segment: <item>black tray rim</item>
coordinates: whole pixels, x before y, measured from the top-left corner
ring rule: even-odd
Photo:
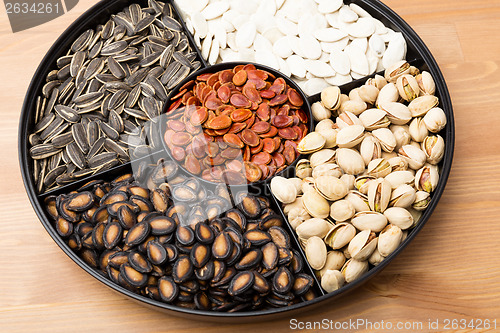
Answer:
[[[372,269],[361,278],[332,293],[321,296],[309,301],[299,303],[292,306],[267,310],[238,313],[220,313],[182,308],[155,301],[134,293],[110,281],[89,266],[69,248],[59,236],[48,220],[41,205],[29,172],[29,162],[27,145],[28,135],[28,121],[37,91],[36,89],[42,79],[46,66],[50,66],[53,62],[56,51],[74,31],[79,29],[80,25],[86,23],[122,1],[118,0],[101,0],[76,19],[60,36],[45,55],[32,78],[25,97],[20,118],[18,143],[20,167],[23,180],[29,199],[40,221],[51,237],[67,256],[92,276],[110,288],[156,310],[168,310],[168,313],[185,317],[207,320],[227,319],[250,320],[256,316],[266,321],[277,315],[285,316],[297,313],[299,309],[310,310],[327,300],[331,301],[355,289],[383,270],[416,236],[427,222],[438,203],[444,191],[452,166],[455,142],[455,129],[453,111],[450,95],[443,75],[435,59],[423,41],[409,25],[390,8],[378,0],[351,1],[378,12],[393,24],[400,29],[407,41],[413,43],[417,48],[419,54],[427,65],[436,82],[436,89],[440,95],[441,108],[445,111],[448,120],[445,135],[446,148],[439,183],[434,193],[431,203],[422,216],[421,221],[411,232],[402,244],[380,264]],[[171,3],[176,7],[173,1],[166,1]]]

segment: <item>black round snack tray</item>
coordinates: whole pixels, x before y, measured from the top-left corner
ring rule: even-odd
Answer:
[[[407,61],[420,69],[429,71],[436,82],[436,95],[440,101],[440,107],[445,111],[447,118],[447,127],[439,134],[444,138],[446,145],[444,158],[439,165],[441,171],[439,183],[433,195],[430,205],[424,212],[418,225],[409,232],[408,236],[398,249],[377,266],[372,268],[361,278],[328,295],[323,291],[306,259],[305,272],[315,277],[314,289],[318,296],[314,299],[283,308],[276,308],[258,311],[235,313],[225,313],[187,309],[156,301],[134,293],[114,283],[82,260],[64,241],[57,233],[44,210],[44,200],[47,196],[65,193],[75,190],[92,179],[101,179],[109,181],[119,175],[132,172],[132,163],[127,163],[101,173],[77,181],[73,183],[43,194],[37,194],[33,178],[33,162],[29,156],[29,147],[28,136],[34,125],[34,113],[36,98],[40,93],[47,73],[55,66],[56,60],[66,52],[74,40],[85,30],[106,22],[110,16],[132,3],[137,3],[143,6],[148,4],[146,0],[131,1],[121,0],[103,0],[88,10],[71,25],[56,41],[42,61],[34,75],[26,95],[20,119],[19,136],[19,154],[22,177],[30,200],[42,224],[53,239],[71,259],[93,277],[114,290],[142,304],[167,313],[189,318],[215,321],[236,322],[248,321],[255,317],[265,320],[275,319],[281,317],[290,317],[324,305],[362,285],[388,265],[416,236],[428,220],[436,207],[443,192],[451,169],[454,147],[455,128],[451,100],[444,78],[434,58],[424,43],[408,24],[389,8],[378,0],[345,0],[344,4],[356,3],[387,26],[402,33],[408,45]],[[247,186],[249,192],[269,196],[274,209],[286,219],[277,201],[271,193],[268,182],[261,182],[260,184]],[[179,12],[172,0],[165,3],[172,3],[192,47],[198,54],[198,59],[202,64],[202,69],[208,65],[180,17]],[[300,246],[294,231],[287,222],[286,229],[292,237],[293,247],[305,258],[304,252]],[[348,83],[340,87],[343,94],[365,83],[366,78]],[[168,158],[167,152],[159,151],[143,158],[153,163],[160,158]],[[308,98],[310,104],[320,100],[319,94]]]

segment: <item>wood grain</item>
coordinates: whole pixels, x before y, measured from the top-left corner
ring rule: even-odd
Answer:
[[[500,151],[498,99],[500,95],[500,45],[498,41],[500,30],[500,1],[482,0],[457,1],[451,0],[429,0],[409,1],[385,0],[386,4],[402,16],[425,41],[435,56],[444,74],[452,96],[456,120],[456,153],[449,182],[436,212],[417,238],[380,274],[362,287],[344,297],[317,310],[300,315],[297,320],[305,321],[364,319],[374,322],[422,321],[426,333],[428,320],[485,318],[500,321],[500,185],[499,179]],[[2,120],[0,124],[0,187],[0,332],[86,332],[90,331],[127,332],[188,332],[192,331],[219,332],[288,331],[290,318],[269,322],[256,321],[238,326],[176,318],[144,307],[108,289],[79,268],[55,244],[39,222],[29,202],[22,183],[18,162],[17,133],[21,106],[32,75],[46,52],[63,30],[96,1],[80,0],[79,4],[68,14],[33,29],[13,34],[4,10],[0,10],[0,93]]]

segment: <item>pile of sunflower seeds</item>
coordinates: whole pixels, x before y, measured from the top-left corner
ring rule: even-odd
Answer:
[[[186,77],[201,66],[179,22],[171,5],[153,0],[149,0],[147,9],[134,3],[116,15],[112,15],[110,20],[94,29],[87,30],[75,40],[67,54],[57,60],[57,68],[49,72],[41,95],[36,99],[35,126],[29,138],[31,147],[30,154],[34,161],[34,178],[39,194],[69,183],[77,179],[106,170],[135,158],[140,158],[161,147],[161,143],[156,125],[168,93]]]

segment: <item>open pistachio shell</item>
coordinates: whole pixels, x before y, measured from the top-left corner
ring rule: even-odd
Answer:
[[[348,174],[357,175],[365,171],[365,165],[364,161],[362,157],[356,150],[345,148],[339,148],[336,152],[336,159],[337,163],[344,172]]]
[[[356,228],[352,224],[348,223],[339,223],[332,228],[324,238],[326,244],[330,246],[333,249],[340,249],[347,245],[352,239],[356,234]]]
[[[370,208],[368,202],[368,197],[358,191],[351,190],[344,199],[348,201],[354,206],[356,212],[362,212],[370,210]]]
[[[342,171],[338,165],[334,163],[325,163],[327,164],[322,164],[315,167],[312,172],[312,178],[316,179],[317,178],[323,176],[332,176],[338,178],[342,176]]]
[[[324,266],[319,272],[320,276],[323,277],[327,270],[340,270],[343,266],[346,260],[345,256],[344,255],[341,251],[328,251],[327,256],[327,258]]]
[[[336,120],[336,124],[340,130],[341,129],[355,125],[363,125],[363,124],[359,117],[348,111],[345,111],[338,116]],[[365,113],[366,111],[361,114],[361,115]]]
[[[396,189],[398,187],[403,184],[409,184],[407,185],[413,184],[414,180],[414,172],[410,171],[395,171],[390,174],[385,177],[385,178],[391,185],[392,189]]]
[[[317,151],[321,150],[324,146],[326,142],[325,138],[320,134],[316,132],[312,132],[312,133],[307,134],[300,142],[297,147],[297,150],[302,154],[310,154]]]
[[[312,218],[305,221],[299,226],[297,227],[296,232],[299,237],[306,240],[311,237],[316,236],[321,238],[325,237],[328,233],[333,227],[332,224],[323,219],[317,218]]]
[[[390,202],[390,206],[405,208],[410,207],[413,203],[415,199],[416,191],[412,186],[405,184],[401,184],[396,188],[392,191]]]
[[[330,206],[327,200],[321,196],[315,189],[314,191],[310,190],[311,191],[304,192],[303,199],[304,208],[308,211],[311,216],[318,218],[324,218],[328,217],[330,210]]]
[[[373,252],[377,246],[378,238],[377,240],[376,234],[368,230],[363,230],[356,235],[351,241],[348,246],[348,250],[351,256],[351,258],[362,261],[367,260]]]
[[[370,131],[374,130],[378,128],[388,127],[391,123],[387,116],[386,112],[380,109],[374,108],[365,111],[359,116],[359,120],[363,123],[362,124],[366,129],[366,130]]]
[[[399,77],[396,82],[396,85],[401,96],[405,101],[410,102],[416,98],[420,95],[420,89],[417,81],[414,76],[410,75],[411,74],[407,74]]]
[[[330,269],[325,271],[321,278],[321,285],[324,290],[329,293],[339,289],[345,284],[345,280],[343,275],[342,274],[339,270],[330,270]]]
[[[392,188],[390,183],[386,179],[380,178],[370,183],[368,191],[368,199],[370,207],[372,211],[377,212],[383,213],[388,206],[391,196]]]
[[[426,156],[428,163],[435,165],[439,163],[442,159],[444,155],[445,147],[445,143],[443,138],[439,135],[432,135],[425,138],[422,143],[422,149]]]
[[[408,229],[412,227],[414,223],[413,217],[407,209],[399,207],[389,207],[384,213],[389,223],[397,226],[401,229],[404,230]]]
[[[415,186],[417,190],[421,191],[425,191],[430,193],[434,191],[439,181],[439,174],[437,166],[431,165],[432,164],[427,164],[419,170],[418,170],[415,176]]]
[[[309,159],[310,165],[313,168],[323,164],[335,161],[335,155],[336,151],[332,149],[322,149],[312,154],[311,155]]]
[[[287,204],[294,202],[298,194],[295,185],[287,179],[283,177],[277,176],[272,179],[270,184],[271,190],[275,197],[282,203]]]
[[[346,200],[338,200],[333,203],[330,208],[330,217],[334,219],[337,222],[343,222],[348,220],[354,216],[355,212],[354,206],[348,201]]]
[[[346,196],[349,191],[345,183],[338,178],[331,176],[322,176],[315,178],[315,187],[319,194],[329,201],[335,201],[341,199]]]
[[[378,247],[377,245],[378,250],[382,256],[386,257],[396,250],[401,243],[403,234],[401,229],[397,226],[392,224],[388,224],[380,233],[378,239]]]
[[[369,265],[367,261],[360,261],[350,258],[344,265],[341,271],[344,277],[346,283],[350,283],[356,280],[366,273],[368,271]]]
[[[370,230],[374,232],[380,232],[387,224],[387,218],[383,214],[376,212],[366,211],[364,212],[360,212],[355,215],[351,221],[352,224],[359,230]]]
[[[311,105],[311,109],[314,120],[319,121],[317,122],[327,119],[331,118],[332,114],[330,110],[326,109],[321,102],[316,102]]]

